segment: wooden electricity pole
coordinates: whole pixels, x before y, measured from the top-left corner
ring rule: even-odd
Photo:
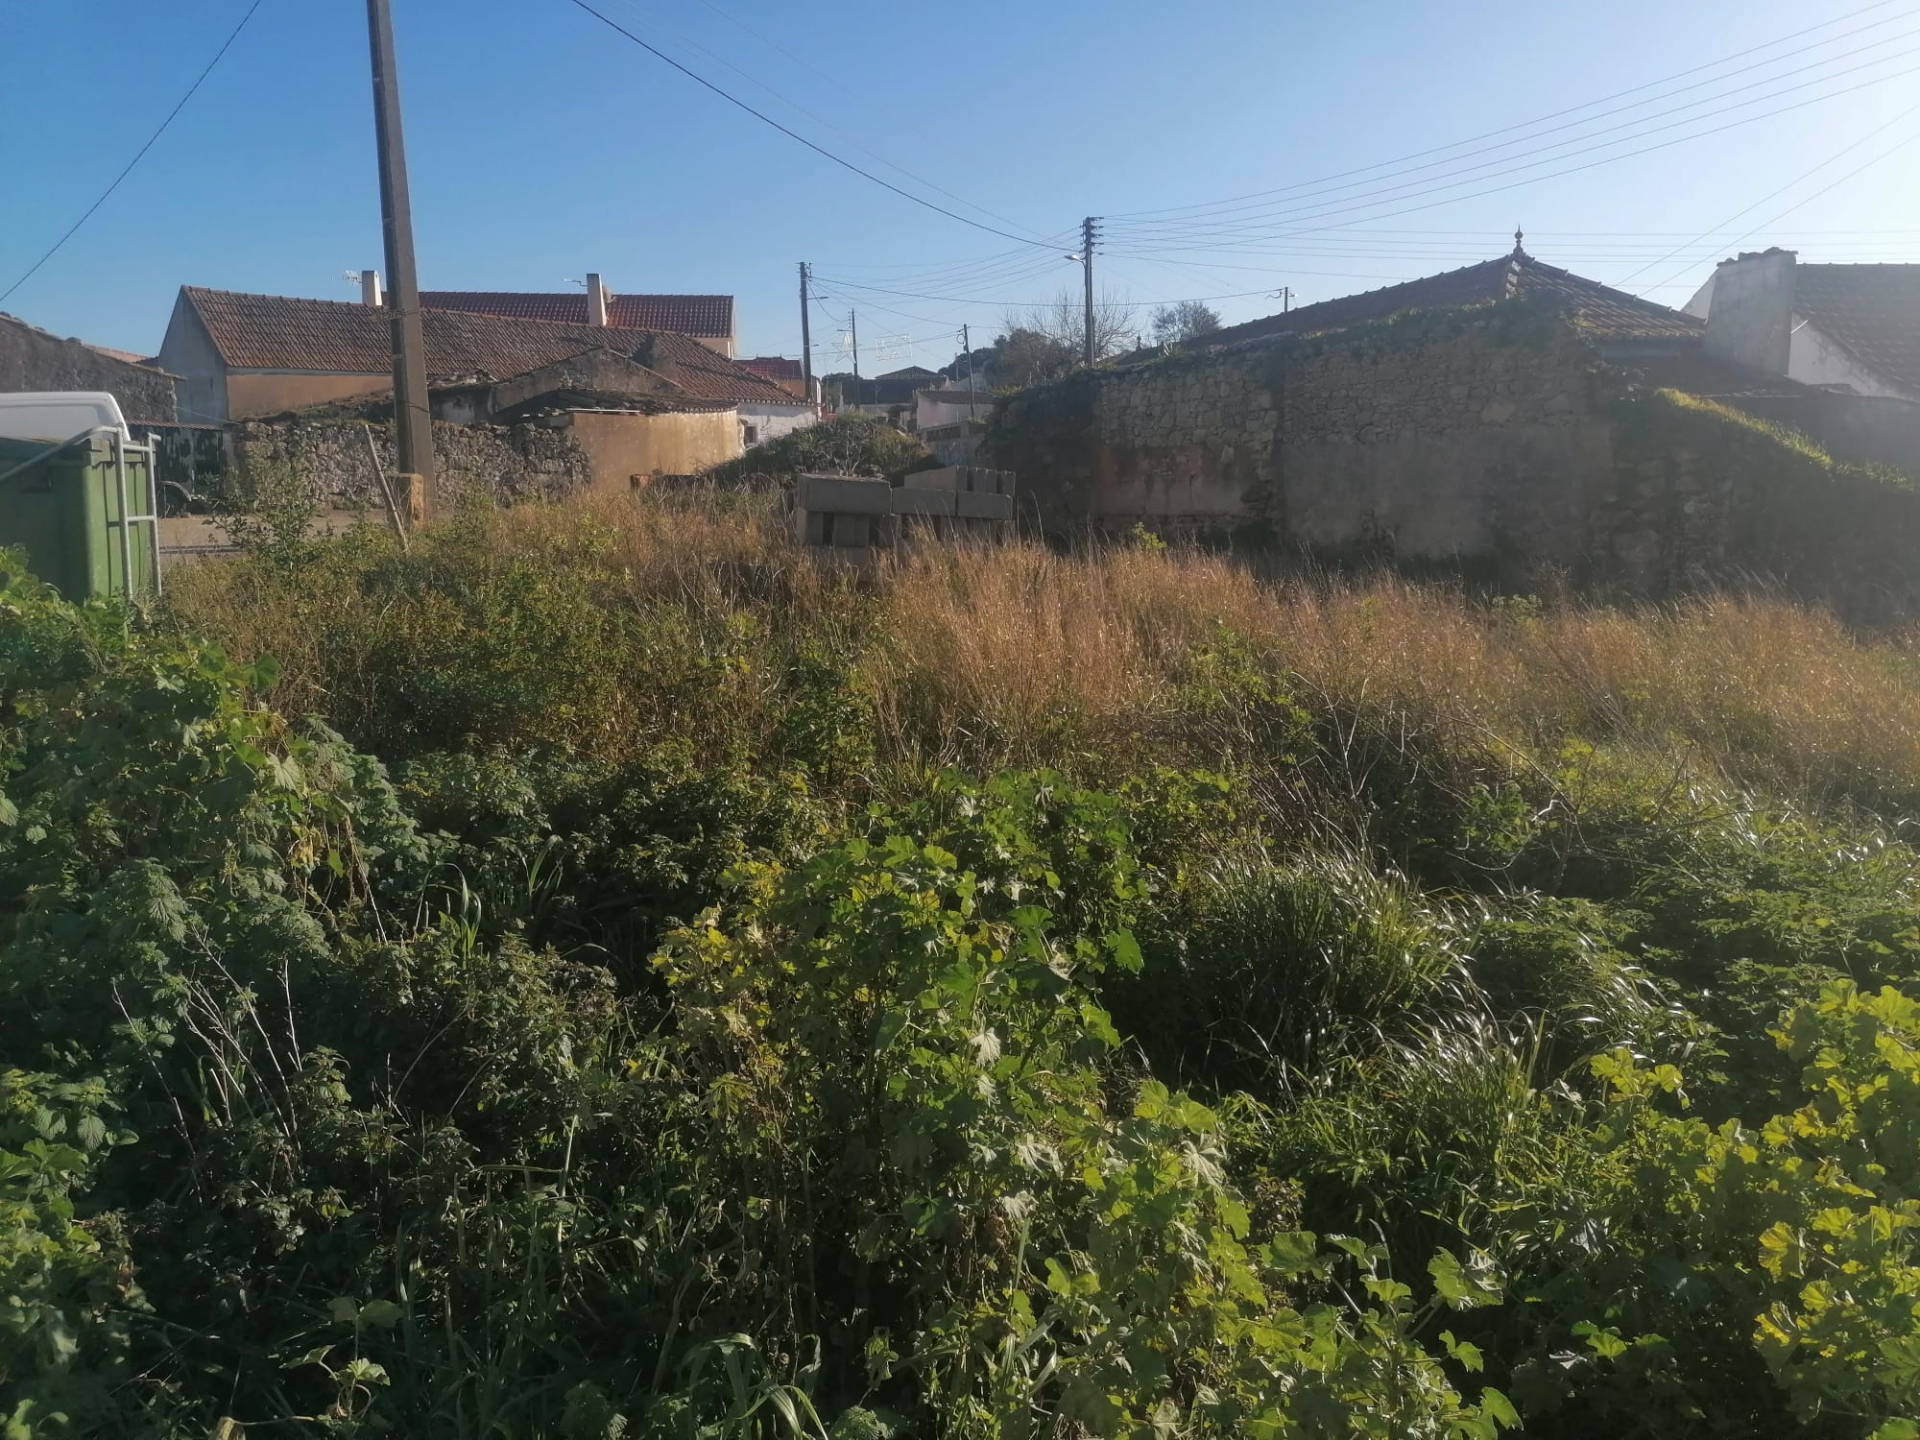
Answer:
[[[850,310],[849,315],[849,328],[852,368],[853,375],[857,382],[860,378],[857,330],[857,312]]]
[[[1084,365],[1091,369],[1095,362],[1095,330],[1093,276],[1093,256],[1096,237],[1097,217],[1088,217],[1083,220],[1081,257],[1084,276]]]
[[[810,278],[808,262],[799,262],[800,302],[803,348],[803,397],[810,406],[813,402],[809,310],[810,306],[809,282]]]
[[[383,227],[388,284],[387,300],[393,373],[397,461],[400,474],[418,477],[409,507],[423,513],[430,504],[435,470],[420,301],[413,242],[409,192],[389,0],[367,0]]]

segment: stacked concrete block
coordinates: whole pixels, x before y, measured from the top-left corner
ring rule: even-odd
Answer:
[[[885,481],[826,475],[801,475],[795,489],[793,517],[796,538],[805,545],[855,558],[849,553],[890,545],[903,536],[994,539],[1011,534],[1014,516],[1013,473],[977,467],[950,467],[908,475],[897,488]]]
[[[893,488],[884,480],[821,475],[802,475],[796,487],[793,520],[796,538],[808,546],[864,551],[886,540],[892,512]]]

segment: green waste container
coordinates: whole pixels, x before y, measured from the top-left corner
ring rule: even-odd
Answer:
[[[104,430],[60,445],[0,437],[0,545],[24,549],[30,570],[70,600],[116,596],[140,599],[157,595],[160,585],[153,446],[132,443],[114,430]]]

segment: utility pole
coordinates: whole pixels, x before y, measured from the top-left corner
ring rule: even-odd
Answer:
[[[1084,277],[1084,316],[1085,324],[1084,363],[1087,368],[1092,368],[1095,362],[1095,334],[1093,276],[1093,256],[1097,230],[1097,217],[1088,217],[1083,220],[1081,257]]]
[[[1281,293],[1281,297],[1283,301],[1283,313],[1290,312],[1291,291],[1291,287],[1283,287]]]
[[[410,497],[409,508],[423,515],[430,503],[435,471],[423,333],[390,6],[390,0],[367,0],[386,267],[398,469],[402,475],[418,476],[418,495]]]
[[[970,327],[963,322],[962,332],[963,352],[966,356],[967,364],[969,403],[969,419],[973,420],[975,413],[975,404],[974,393],[975,389],[973,360],[970,343]]]
[[[803,347],[803,397],[809,405],[813,404],[809,310],[810,306],[809,286],[810,272],[808,262],[799,262],[800,301]]]
[[[853,374],[856,381],[860,380],[858,350],[857,325],[857,312],[850,310],[849,315],[849,325],[851,356],[852,360]]]

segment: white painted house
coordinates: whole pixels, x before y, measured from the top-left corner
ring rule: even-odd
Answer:
[[[1725,260],[1684,308],[1707,323],[1705,346],[1711,354],[1808,385],[1858,395],[1920,402],[1920,264],[1798,264],[1795,252],[1776,248]]]

